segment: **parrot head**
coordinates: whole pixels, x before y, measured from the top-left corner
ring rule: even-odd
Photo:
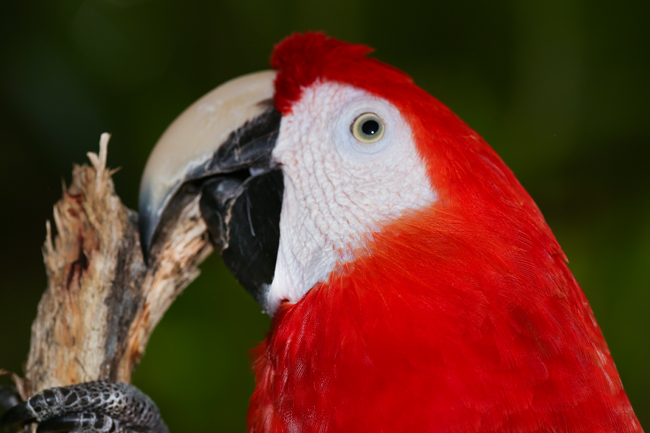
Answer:
[[[320,33],[293,34],[276,46],[271,59],[272,70],[248,75],[225,83],[190,106],[163,134],[147,163],[141,187],[140,212],[142,242],[146,253],[151,255],[182,208],[197,198],[211,237],[231,272],[273,319],[271,331],[256,352],[256,390],[251,400],[248,423],[251,432],[436,431],[472,432],[595,431],[641,431],[603,337],[585,297],[568,268],[563,253],[537,207],[509,169],[484,140],[440,102],[413,83],[408,74],[368,56],[370,48],[331,39]]]

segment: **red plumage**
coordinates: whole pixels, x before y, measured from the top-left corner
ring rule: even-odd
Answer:
[[[376,232],[354,262],[339,266],[328,280],[316,286],[296,304],[284,304],[276,314],[268,337],[256,352],[256,386],[248,416],[249,431],[257,433],[294,432],[641,432],[606,344],[585,297],[566,264],[562,251],[530,196],[487,143],[441,103],[416,86],[406,74],[367,56],[371,49],[338,41],[317,33],[290,36],[276,47],[270,63],[277,71],[275,102],[280,111],[287,114],[303,89],[317,80],[342,82],[364,89],[395,104],[409,124],[439,200],[430,208],[408,215]]]

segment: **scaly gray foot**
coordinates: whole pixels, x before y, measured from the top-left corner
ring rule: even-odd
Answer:
[[[131,384],[98,381],[79,384],[66,387],[48,389],[15,406],[5,413],[0,422],[0,427],[19,423],[39,422],[37,433],[69,432],[74,433],[168,433],[168,429],[162,420],[157,407],[151,399]]]

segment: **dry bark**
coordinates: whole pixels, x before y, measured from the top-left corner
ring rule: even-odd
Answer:
[[[99,154],[88,153],[92,166],[74,166],[71,185],[64,188],[63,197],[54,207],[54,221],[58,235],[53,241],[49,220],[47,224],[47,235],[43,251],[48,280],[48,286],[39,304],[37,316],[32,326],[31,346],[25,370],[25,381],[18,383],[23,399],[45,388],[95,380],[105,380],[129,382],[132,371],[142,356],[152,331],[175,298],[199,273],[197,267],[212,251],[203,221],[200,216],[197,199],[185,207],[153,254],[147,267],[142,256],[137,225],[137,214],[125,207],[115,193],[112,178],[113,172],[105,167],[109,134],[102,134]]]

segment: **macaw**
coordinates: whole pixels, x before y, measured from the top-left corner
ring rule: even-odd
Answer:
[[[269,334],[254,355],[256,388],[250,402],[247,422],[250,433],[318,432],[642,432],[587,299],[567,266],[566,258],[535,203],[491,147],[449,109],[418,86],[404,72],[368,56],[372,49],[332,39],[319,32],[291,35],[273,49],[271,69],[226,82],[191,106],[164,133],[149,159],[142,181],[140,205],[141,237],[146,252],[154,248],[183,204],[200,194],[200,210],[214,242],[232,273],[273,319]],[[41,431],[146,431],[167,432],[154,403],[131,385],[96,382],[45,391],[11,410],[6,421],[39,420]],[[84,405],[78,395],[96,396]]]

